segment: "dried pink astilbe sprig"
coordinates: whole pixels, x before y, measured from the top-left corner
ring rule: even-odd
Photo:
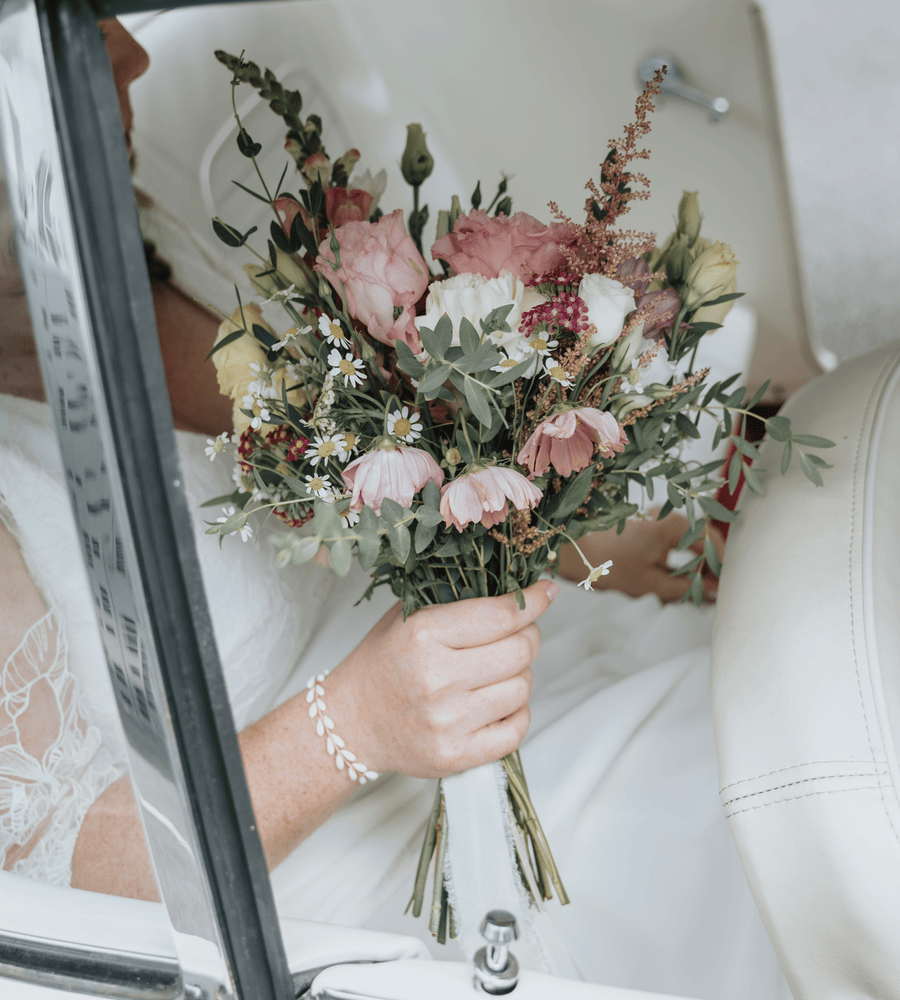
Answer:
[[[652,234],[633,230],[613,231],[611,227],[629,210],[631,201],[649,199],[649,180],[644,174],[626,169],[633,160],[649,159],[649,150],[639,147],[639,143],[650,130],[648,115],[654,108],[652,97],[659,93],[664,70],[659,70],[647,85],[635,104],[635,121],[625,126],[623,137],[609,141],[610,153],[602,165],[600,183],[590,180],[586,185],[589,195],[585,203],[586,221],[580,226],[563,214],[555,202],[549,204],[555,218],[569,226],[575,238],[572,244],[561,248],[568,271],[578,274],[599,273],[613,278],[620,265],[630,258],[636,258],[654,249],[655,240]],[[632,185],[641,185],[645,190],[633,190]]]

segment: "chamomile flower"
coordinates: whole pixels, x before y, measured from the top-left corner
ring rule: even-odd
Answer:
[[[501,359],[497,365],[491,367],[491,371],[502,373],[517,366],[523,359],[523,358],[510,355],[501,355]]]
[[[352,430],[333,435],[333,439],[337,446],[337,457],[340,462],[347,462],[357,450],[357,436]]]
[[[558,346],[558,340],[547,340],[545,336],[541,334],[535,334],[525,339],[524,344],[525,348],[532,350],[539,356],[548,357],[551,351]]]
[[[243,525],[239,530],[241,540],[245,542],[252,538],[253,533],[253,529],[251,525],[245,521]],[[229,520],[235,513],[235,506],[223,507],[223,515],[216,519],[218,524],[223,524]]]
[[[253,430],[258,431],[261,429],[263,423],[272,423],[270,412],[266,406],[262,405],[260,407],[259,413],[252,418],[250,422],[250,425]]]
[[[326,342],[333,345],[338,348],[347,349],[352,346],[352,341],[350,336],[343,328],[338,321],[332,319],[323,313],[318,320],[319,330]]]
[[[338,445],[337,436],[325,435],[316,435],[311,442],[306,453],[307,457],[311,458],[312,465],[315,466],[322,462],[326,463],[338,454]]]
[[[418,412],[410,412],[408,406],[404,406],[398,411],[394,410],[387,416],[387,433],[407,443],[411,443],[421,437],[422,424]]]
[[[336,498],[330,479],[329,475],[315,475],[317,476],[305,475],[307,493],[329,502],[333,502]]]
[[[289,288],[278,290],[273,293],[268,299],[263,300],[262,305],[267,305],[280,299],[286,300],[290,298],[291,296],[300,294],[295,285],[291,284]]]
[[[569,372],[553,359],[548,359],[545,363],[544,372],[553,380],[565,388],[570,387],[573,383]]]
[[[214,461],[216,455],[222,452],[227,444],[231,442],[228,432],[224,432],[215,438],[208,438],[205,450],[205,454],[209,457],[210,461]]]
[[[272,345],[271,350],[276,351],[282,349],[290,343],[297,340],[299,336],[308,334],[313,331],[311,327],[306,327],[302,330],[295,327],[287,330],[282,339]],[[284,293],[276,293],[277,296]]]
[[[608,560],[595,569],[592,569],[589,575],[577,585],[583,587],[586,591],[590,591],[594,582],[595,582],[603,576],[609,575],[610,568],[613,564],[612,560]]]
[[[340,515],[346,527],[350,527],[355,526],[358,522],[359,524],[360,516],[359,512],[349,509]]]
[[[362,360],[354,357],[351,353],[347,353],[342,357],[338,350],[334,349],[328,354],[327,361],[331,367],[330,374],[336,378],[343,377],[345,387],[350,384],[355,387],[361,385],[366,378],[366,374],[363,370],[364,364]]]

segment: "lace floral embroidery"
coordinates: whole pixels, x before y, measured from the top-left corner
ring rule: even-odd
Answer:
[[[69,670],[67,644],[52,612],[48,612],[28,629],[16,650],[8,657],[0,677],[0,864],[7,870],[55,884],[69,885],[71,877],[71,858],[80,827],[92,802],[121,772],[102,745],[98,729],[87,725],[78,710],[75,678]]]

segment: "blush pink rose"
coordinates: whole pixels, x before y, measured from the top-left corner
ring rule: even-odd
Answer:
[[[414,321],[416,304],[428,287],[428,267],[405,228],[402,210],[397,210],[373,223],[362,221],[349,221],[333,233],[340,246],[340,268],[334,269],[334,258],[330,250],[330,236],[320,244],[316,267],[344,299],[350,315],[364,324],[375,339],[392,347],[395,339],[403,340],[418,354],[422,349]]]
[[[532,508],[540,502],[542,495],[540,490],[519,473],[512,469],[492,466],[459,477],[443,487],[440,508],[447,526],[453,525],[460,533],[467,524],[478,522],[490,528],[506,519],[509,512],[509,501],[518,510]]]
[[[326,216],[336,229],[351,221],[367,221],[371,213],[373,197],[369,192],[356,188],[334,187],[325,191]]]
[[[415,496],[431,479],[439,486],[444,482],[444,473],[430,454],[422,449],[400,446],[392,449],[379,449],[365,454],[348,465],[341,474],[346,487],[352,491],[351,510],[357,511],[366,505],[380,512],[382,502],[386,497],[409,509]]]
[[[497,278],[504,269],[510,271],[525,283],[532,277],[553,271],[565,262],[560,248],[573,242],[574,236],[566,225],[558,223],[546,226],[528,214],[520,212],[508,217],[502,214],[491,218],[486,212],[475,210],[468,214],[459,216],[452,231],[437,241],[432,247],[432,257],[436,260],[443,260],[458,273],[474,273],[489,278]]]
[[[591,462],[596,447],[604,458],[610,458],[614,452],[622,452],[628,437],[611,414],[594,408],[578,408],[561,413],[542,422],[531,435],[517,457],[518,463],[529,469],[530,478],[547,473],[551,464],[561,476],[566,477],[587,467]]]

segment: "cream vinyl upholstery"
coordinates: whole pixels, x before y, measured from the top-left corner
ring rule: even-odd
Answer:
[[[722,800],[750,884],[796,1000],[869,997],[900,998],[900,776],[896,746],[900,732],[900,340],[848,361],[800,390],[784,409],[796,433],[816,434],[836,441],[836,448],[820,452],[835,468],[824,470],[825,488],[815,488],[797,467],[780,477],[781,444],[766,441],[759,464],[765,469],[765,496],[743,496],[741,515],[729,538],[714,635],[712,691]]]

